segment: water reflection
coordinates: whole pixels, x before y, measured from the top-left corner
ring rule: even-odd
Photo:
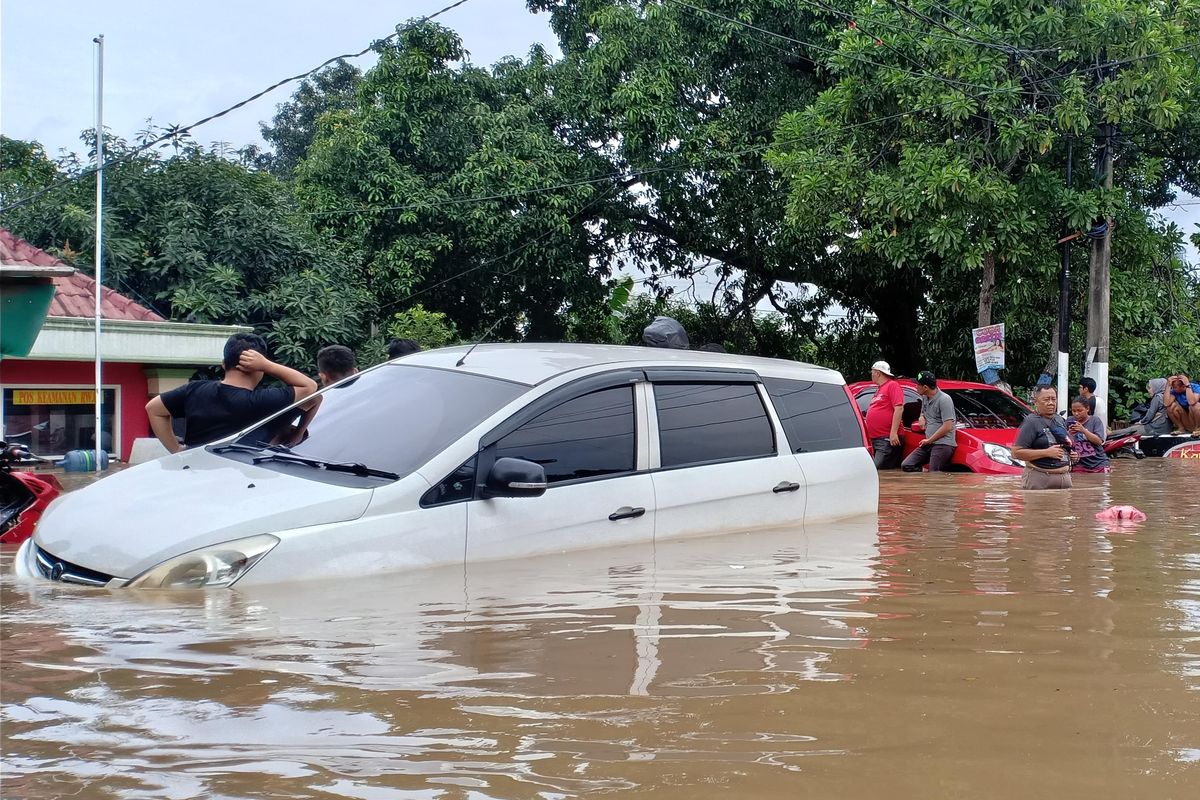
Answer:
[[[4,796],[207,797],[563,797],[622,791],[657,794],[776,796],[800,787],[822,797],[946,795],[1187,796],[1197,777],[1200,602],[1200,496],[1179,490],[1187,464],[1119,463],[1113,476],[1093,476],[1076,492],[1017,493],[1010,479],[969,476],[884,476],[880,517],[805,529],[754,533],[335,583],[196,593],[127,593],[3,582]],[[1116,502],[1141,506],[1152,519],[1136,529],[1111,530],[1094,521],[1094,511]]]

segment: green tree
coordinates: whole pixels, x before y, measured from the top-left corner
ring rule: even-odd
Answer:
[[[443,347],[453,343],[457,337],[455,325],[443,313],[427,311],[422,305],[418,304],[394,315],[386,331],[389,337],[404,339],[412,339],[424,349]]]
[[[752,331],[756,306],[768,299],[798,329],[811,330],[824,305],[839,298],[837,287],[821,279],[824,250],[817,238],[784,223],[786,187],[764,159],[781,118],[787,112],[810,101],[827,80],[809,53],[785,39],[820,36],[817,16],[804,7],[765,0],[715,4],[720,9],[780,34],[774,36],[729,23],[685,3],[632,0],[529,0],[530,8],[549,12],[564,55],[549,74],[554,94],[568,121],[560,132],[577,150],[597,153],[620,178],[621,217],[612,228],[622,235],[624,263],[648,273],[650,289],[664,289],[667,277],[690,277],[703,270],[719,282],[714,302],[729,325],[743,324]],[[814,281],[830,289],[801,301],[795,285]]]
[[[353,345],[367,338],[373,301],[346,267],[353,257],[308,229],[287,186],[265,172],[255,172],[230,159],[185,140],[172,156],[153,150],[137,153],[123,139],[112,137],[106,148],[116,163],[105,170],[105,283],[172,319],[229,324],[250,324],[264,332],[280,357],[306,368],[320,346],[334,342]],[[50,185],[58,187],[5,214],[2,223],[19,236],[89,272],[95,241],[95,185],[93,175],[79,175],[79,163],[69,158],[50,175],[38,146],[6,139],[0,181],[6,199],[27,196]],[[147,129],[144,141],[158,133]]]
[[[327,112],[349,109],[354,106],[357,88],[361,82],[362,74],[358,68],[340,59],[302,82],[289,101],[279,104],[270,124],[263,123],[260,127],[263,138],[274,150],[265,163],[272,172],[281,177],[289,177],[306,154],[315,137],[319,118]]]
[[[1073,230],[1089,230],[1097,219],[1117,211],[1131,222],[1172,198],[1172,184],[1194,185],[1200,142],[1196,136],[1197,53],[1195,27],[1200,7],[1195,1],[1137,6],[1113,0],[1081,0],[1033,9],[1016,1],[977,5],[916,0],[905,4],[856,3],[846,11],[827,6],[835,52],[823,60],[838,79],[812,103],[784,117],[771,160],[789,178],[788,221],[795,227],[817,232],[866,286],[904,274],[920,295],[897,295],[895,310],[876,306],[881,336],[901,335],[892,317],[904,316],[903,327],[956,354],[969,354],[965,332],[975,324],[990,324],[997,303],[1018,352],[1045,352],[1055,309],[1056,244],[1064,218]],[[1105,192],[1091,176],[1095,134],[1103,123],[1119,126],[1119,191]],[[900,367],[911,370],[921,356],[914,338],[896,354]],[[1063,176],[1067,145],[1074,148],[1077,182],[1068,190]],[[964,359],[929,350],[923,360],[962,369]],[[1042,359],[1034,356],[1019,379],[1037,371]],[[1113,261],[1117,270],[1137,266]]]
[[[378,300],[381,320],[418,299],[428,309],[445,312],[465,335],[481,334],[494,326],[495,337],[561,338],[564,315],[572,305],[602,302],[611,237],[607,235],[606,163],[570,148],[556,133],[555,101],[546,84],[549,56],[536,49],[527,61],[510,59],[489,70],[468,64],[458,36],[439,25],[429,24],[399,28],[397,40],[380,47],[378,64],[364,76],[354,108],[321,115],[317,136],[296,173],[296,195],[316,226],[361,254],[357,267],[363,285]]]

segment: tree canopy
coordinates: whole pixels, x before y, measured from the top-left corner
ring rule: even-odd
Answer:
[[[981,322],[1006,322],[1013,383],[1031,383],[1052,349],[1060,239],[1072,235],[1074,342],[1082,342],[1088,250],[1101,220],[1113,219],[1113,381],[1120,390],[1135,390],[1150,372],[1200,371],[1197,271],[1181,257],[1185,234],[1155,214],[1181,191],[1200,192],[1200,1],[1069,0],[1055,4],[953,0],[527,0],[532,12],[548,14],[562,56],[537,48],[489,67],[473,64],[454,31],[434,23],[401,25],[366,72],[340,61],[306,79],[261,130],[273,150],[205,148],[178,137],[169,149],[135,154],[118,140],[109,177],[109,275],[171,317],[256,324],[297,364],[334,340],[380,354],[387,331],[426,330],[432,341],[461,338],[633,340],[641,317],[668,308],[701,329],[693,337],[745,351],[817,360],[856,376],[881,355],[907,373],[924,366],[967,378],[973,371],[968,330]],[[36,143],[2,140],[0,206],[73,176],[79,179],[5,212],[0,224],[80,265],[87,265],[94,188],[76,160],[51,161]],[[716,289],[695,308],[669,299],[673,288],[704,273]],[[1106,144],[1116,156],[1113,189],[1105,189],[1095,169]]]

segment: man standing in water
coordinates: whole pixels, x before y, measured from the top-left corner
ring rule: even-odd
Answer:
[[[952,399],[938,388],[936,378],[932,372],[926,370],[918,373],[916,380],[918,393],[922,398],[922,420],[925,436],[914,451],[902,462],[902,469],[906,472],[919,471],[928,462],[930,472],[943,471],[950,461],[956,448],[955,420],[956,416]]]
[[[874,363],[871,369],[871,379],[879,387],[871,401],[865,416],[866,433],[874,452],[874,462],[877,469],[893,469],[899,464],[902,451],[900,444],[899,428],[904,406],[904,394],[900,384],[895,380],[889,363],[881,360]]]
[[[1021,485],[1023,489],[1055,489],[1072,487],[1069,454],[1069,439],[1063,420],[1056,414],[1057,404],[1056,390],[1048,386],[1040,386],[1034,389],[1033,403],[1035,411],[1025,417],[1019,428],[1012,451],[1013,457],[1025,462]]]

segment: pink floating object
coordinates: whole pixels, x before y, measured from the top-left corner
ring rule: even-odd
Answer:
[[[1142,512],[1135,507],[1127,505],[1121,505],[1112,507],[1103,511],[1096,513],[1095,518],[1102,521],[1133,521],[1138,522],[1147,520],[1146,514]]]

